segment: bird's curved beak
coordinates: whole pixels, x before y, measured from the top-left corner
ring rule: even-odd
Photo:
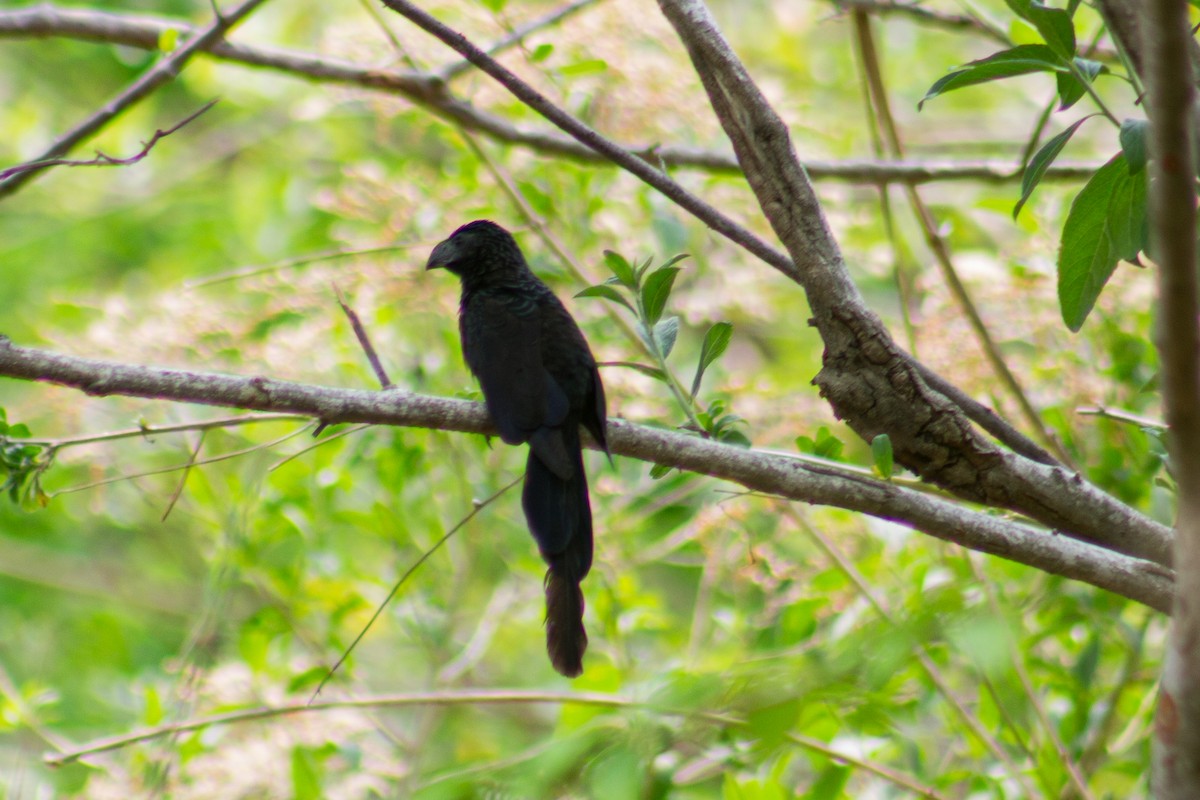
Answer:
[[[453,245],[447,240],[439,243],[430,254],[425,268],[426,271],[438,268],[443,268],[449,265],[453,259]]]

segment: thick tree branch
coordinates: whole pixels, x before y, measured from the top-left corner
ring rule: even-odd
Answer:
[[[1098,586],[1164,611],[1168,608],[1174,579],[1171,571],[1148,561],[1126,556],[984,512],[971,511],[946,500],[831,467],[811,465],[786,456],[743,449],[679,433],[611,419],[607,435],[612,453],[732,481],[752,490],[809,503],[834,506],[896,521],[944,540]],[[263,377],[243,377],[136,366],[51,353],[17,346],[0,338],[0,376],[57,383],[95,395],[122,395],[254,410],[307,414],[328,423],[372,423],[475,433],[495,433],[482,404],[393,391],[376,392],[305,385]]]
[[[1150,214],[1154,258],[1159,262],[1158,346],[1162,367],[1163,396],[1170,457],[1178,488],[1175,559],[1180,571],[1156,717],[1153,781],[1158,800],[1183,800],[1200,796],[1200,322],[1200,284],[1197,277],[1197,215],[1195,114],[1196,74],[1188,49],[1193,46],[1187,0],[1148,0],[1143,7],[1143,53],[1150,127]]]
[[[268,47],[255,47],[218,40],[206,52],[212,57],[317,82],[350,85],[401,96],[443,118],[498,141],[527,148],[546,155],[588,163],[609,163],[608,159],[575,139],[555,132],[527,130],[477,108],[450,92],[442,74],[427,74],[379,68]],[[187,37],[197,30],[180,21],[43,5],[0,12],[0,38],[60,36],[155,50],[162,34],[172,29]],[[1019,164],[985,160],[896,161],[863,159],[831,161],[806,161],[805,167],[812,179],[874,184],[967,181],[998,183],[1018,182],[1023,174]],[[621,147],[651,164],[729,174],[741,173],[734,155],[681,146],[625,144]],[[1048,170],[1043,180],[1085,180],[1097,170],[1099,163],[1059,161]],[[458,66],[449,69],[458,74]]]
[[[929,481],[969,500],[1018,511],[1066,534],[1164,564],[1171,563],[1171,530],[1141,515],[1065,469],[1034,462],[1000,449],[979,435],[958,407],[924,378],[927,372],[900,350],[853,283],[812,188],[792,148],[788,129],[763,97],[700,0],[658,0],[661,8],[683,41],[767,219],[791,255],[825,345],[822,369],[815,381],[838,415],[867,441],[884,432],[890,436],[897,461]]]
[[[266,0],[244,0],[241,4],[228,13],[218,13],[210,24],[201,29],[181,47],[149,69],[100,109],[75,127],[58,138],[52,145],[33,161],[47,161],[60,158],[94,135],[127,109],[173,79],[192,56],[208,48]],[[28,181],[41,174],[44,170],[17,172],[0,182],[0,198],[10,195]]]

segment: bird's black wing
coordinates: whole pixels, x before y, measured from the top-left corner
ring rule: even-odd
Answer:
[[[542,329],[536,300],[518,292],[477,292],[464,305],[460,319],[464,358],[480,383],[488,409],[504,441],[510,445],[529,441],[533,449],[552,471],[565,479],[574,472],[574,461],[567,452],[560,429],[569,412],[568,397],[544,366],[541,337]]]

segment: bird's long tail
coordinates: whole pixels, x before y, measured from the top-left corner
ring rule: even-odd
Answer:
[[[564,429],[565,444],[574,466],[567,477],[554,473],[531,448],[527,465],[523,496],[523,505],[529,527],[549,568],[545,581],[547,651],[554,669],[568,677],[575,677],[582,673],[582,658],[588,642],[583,622],[584,600],[580,584],[590,569],[593,549],[592,521],[588,490],[577,426],[571,425]]]

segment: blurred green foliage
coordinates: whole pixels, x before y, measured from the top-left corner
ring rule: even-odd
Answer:
[[[0,504],[0,796],[784,798],[1072,796],[1060,742],[1096,797],[1146,797],[1149,729],[1165,623],[1139,604],[1002,560],[979,557],[884,521],[759,497],[707,478],[588,455],[598,535],[596,565],[586,585],[591,646],[578,681],[558,678],[542,653],[541,565],[512,491],[482,510],[407,582],[319,699],[434,693],[441,702],[329,710],[188,730],[48,769],[40,757],[132,729],[305,700],[405,571],[474,507],[520,475],[524,452],[476,437],[421,430],[335,427],[313,442],[304,421],[279,421],[72,445],[77,436],[218,418],[229,412],[113,398],[3,380],[3,477],[11,494],[39,487],[48,503]],[[628,311],[612,299],[570,302],[602,362],[643,362],[676,378],[606,367],[611,415],[891,471],[890,446],[862,442],[835,420],[810,384],[822,353],[801,291],[626,175],[477,138],[474,146],[451,124],[392,96],[199,58],[172,84],[126,113],[86,147],[124,156],[216,95],[221,103],[131,168],[56,168],[0,203],[0,331],[20,343],[117,360],[353,386],[375,381],[329,288],[334,282],[359,312],[396,385],[409,391],[479,397],[458,355],[454,292],[421,274],[428,248],[462,221],[489,216],[514,228],[533,265],[564,298],[606,283],[618,252],[626,267],[691,253],[679,272],[651,272],[665,296],[625,282]],[[1044,181],[1013,223],[1017,184],[936,184],[926,191],[988,322],[1054,433],[1087,477],[1134,506],[1169,519],[1170,481],[1156,428],[1076,412],[1087,405],[1153,417],[1158,412],[1149,277],[1122,264],[1079,335],[1066,332],[1058,317],[1053,256],[1066,208],[1081,187]],[[624,142],[726,147],[680,46],[651,7],[604,0],[504,56],[564,107]],[[871,155],[849,25],[826,5],[714,2],[717,19],[790,124],[802,159]],[[946,95],[917,115],[916,104],[948,68],[987,56],[995,44],[892,16],[878,26],[898,119],[914,155],[1015,158],[1056,87],[1033,76]],[[900,335],[903,309],[917,321],[905,345],[973,393],[1011,415],[924,251],[916,222],[900,212],[887,225],[874,187],[826,183],[818,188],[857,282]],[[28,159],[138,76],[154,58],[134,48],[56,38],[0,41],[0,165]],[[361,4],[269,2],[231,38],[369,64],[432,69],[455,59],[390,14],[400,55]],[[447,22],[486,44],[553,3],[434,3]],[[765,233],[748,191],[736,177],[676,170],[687,187]],[[454,93],[531,130],[545,123],[474,72],[450,83]],[[74,7],[206,22],[208,2],[99,2]],[[1070,142],[1075,157],[1108,158],[1118,134],[1084,127]],[[469,689],[551,693],[540,703],[458,702]],[[506,191],[506,180],[564,245],[559,259]],[[614,694],[618,705],[563,702],[560,692]],[[1096,16],[1083,6],[1076,17],[1080,42],[1097,32]],[[907,270],[915,293],[899,300],[895,270]],[[1036,34],[1025,22],[1012,23],[1015,45]],[[986,2],[986,13],[1007,20],[1004,3]]]

